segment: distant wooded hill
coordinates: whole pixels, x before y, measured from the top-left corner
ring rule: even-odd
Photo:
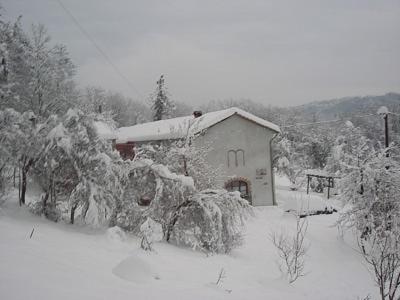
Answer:
[[[348,118],[360,114],[376,113],[380,106],[384,106],[388,107],[390,111],[398,113],[400,112],[400,93],[386,93],[388,94],[377,96],[351,97],[321,101],[317,101],[299,106],[288,108],[287,109],[298,118],[305,119],[311,122],[314,121],[322,121],[343,118]]]

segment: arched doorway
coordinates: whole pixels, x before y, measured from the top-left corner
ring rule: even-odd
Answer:
[[[225,183],[225,189],[229,191],[239,191],[242,198],[246,199],[250,204],[252,204],[251,197],[251,190],[250,181],[244,178],[234,178]]]

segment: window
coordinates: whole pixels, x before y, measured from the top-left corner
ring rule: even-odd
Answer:
[[[241,166],[245,166],[245,157],[244,150],[240,149],[236,149],[238,150],[229,150],[227,153],[227,163],[228,167],[232,167],[234,166],[238,167],[239,165]]]
[[[233,181],[229,181],[225,186],[226,190],[231,191],[239,191],[242,198],[243,198],[249,201],[250,203],[250,197],[249,186],[247,182],[242,180],[231,180]]]

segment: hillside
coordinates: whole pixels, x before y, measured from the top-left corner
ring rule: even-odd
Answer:
[[[288,109],[296,114],[300,114],[311,121],[315,118],[320,121],[333,119],[350,116],[354,114],[367,113],[374,113],[382,106],[387,106],[392,112],[400,112],[400,93],[386,93],[388,94],[377,96],[351,97],[321,101],[317,101],[294,107]]]

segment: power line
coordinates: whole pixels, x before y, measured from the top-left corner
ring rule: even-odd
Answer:
[[[81,32],[93,45],[97,50],[114,70],[130,88],[131,90],[137,94],[142,98],[144,98],[141,92],[136,88],[133,85],[130,81],[118,68],[112,61],[109,57],[101,48],[97,43],[91,36],[74,16],[64,5],[61,0],[53,0],[57,2],[75,24]]]
[[[312,125],[321,124],[333,123],[340,122],[344,122],[348,120],[339,119],[335,119],[337,120],[319,121],[320,122],[303,123],[298,123],[290,125],[285,125],[279,127],[289,128],[287,127],[302,126]],[[365,115],[359,115],[351,116],[354,118],[359,118],[371,116],[376,116],[376,114],[369,114]]]

